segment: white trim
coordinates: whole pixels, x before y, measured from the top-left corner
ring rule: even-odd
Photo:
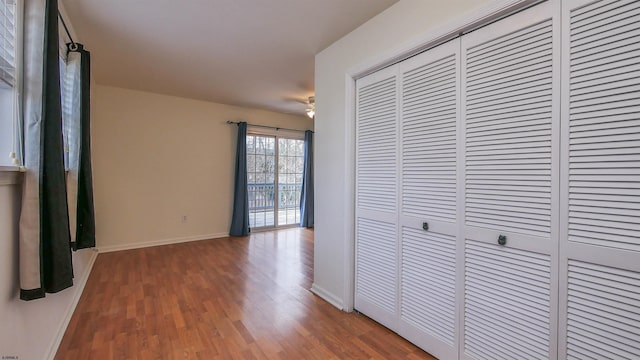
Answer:
[[[297,224],[288,224],[275,227],[276,226],[260,227],[254,228],[250,228],[250,232],[249,235],[259,233],[273,231],[283,230],[297,228],[304,228],[299,225],[299,223],[295,223]]]
[[[456,197],[456,224],[465,224],[466,220],[465,215],[466,202],[465,195],[466,188],[464,180],[466,177],[466,171],[464,158],[466,151],[466,110],[463,106],[462,97],[466,92],[466,83],[462,81],[462,77],[466,70],[466,64],[463,60],[463,44],[461,39],[458,43],[458,59],[459,63],[458,72],[458,79],[459,83],[457,95],[458,96],[456,140],[457,138],[456,151],[456,188],[457,192]],[[458,359],[463,359],[465,351],[464,339],[465,313],[465,226],[457,226],[456,239],[456,315],[455,343],[458,347],[457,349]]]
[[[24,47],[24,27],[25,21],[24,0],[16,0],[16,27],[15,47],[16,51],[15,56],[15,74],[13,119],[12,120],[13,140],[12,151],[15,155],[15,159],[20,165],[24,165],[24,148],[23,150],[24,135],[23,112],[22,95],[24,87],[23,61]],[[24,168],[21,166],[20,171],[24,172]]]
[[[310,291],[314,294],[318,296],[340,310],[344,310],[343,301],[339,297],[323,288],[315,283],[313,283]]]
[[[20,184],[22,180],[22,177],[20,168],[16,166],[0,166],[0,186],[7,185],[13,185]]]
[[[125,244],[121,245],[114,245],[102,247],[98,247],[100,252],[101,253],[105,253],[126,250],[136,249],[148,247],[158,246],[182,243],[188,242],[222,238],[230,236],[228,233],[217,233],[215,234],[209,234],[167,239],[155,240],[145,242]]]
[[[22,169],[18,166],[8,166],[0,165],[0,172],[20,172],[21,170]]]
[[[355,119],[356,97],[355,80],[429,49],[454,38],[466,31],[480,27],[507,15],[524,9],[542,1],[538,0],[500,0],[462,16],[456,20],[404,43],[392,50],[382,53],[348,69],[345,74],[345,163],[345,189],[344,193],[345,225],[344,291],[345,311],[353,311],[355,252],[353,248],[355,244],[355,163]],[[313,289],[318,287],[314,285],[311,290],[329,302],[324,295],[338,299],[320,288],[317,293]]]
[[[345,220],[344,235],[346,240],[344,243],[344,269],[345,277],[343,294],[344,304],[343,310],[351,313],[354,309],[355,259],[355,158],[355,114],[356,105],[355,98],[356,84],[355,79],[347,74],[345,77],[345,94],[355,94],[346,98],[345,115],[345,181],[346,185],[344,193],[344,208]]]
[[[347,70],[347,74],[351,75],[355,79],[357,79],[404,60],[450,40],[463,34],[471,31],[507,16],[512,13],[523,10],[528,7],[547,0],[500,0],[491,3],[485,6],[460,16],[457,20],[431,30],[417,37],[403,43],[396,48],[373,57],[362,63]]]
[[[559,339],[560,293],[559,273],[560,269],[560,209],[561,197],[560,192],[562,163],[561,159],[562,143],[562,135],[561,130],[562,116],[562,89],[561,85],[562,79],[562,23],[561,1],[550,0],[549,5],[553,28],[552,33],[552,92],[554,100],[552,102],[552,120],[551,125],[552,136],[551,141],[552,145],[551,154],[552,173],[551,182],[551,205],[550,238],[552,246],[550,254],[551,258],[550,267],[551,271],[550,278],[550,302],[549,325],[550,329],[549,344],[549,358],[559,358]]]
[[[254,135],[271,136],[281,138],[301,140],[304,140],[305,136],[305,130],[290,130],[278,128],[278,129],[265,128],[258,124],[253,125],[247,124],[247,135]]]
[[[65,333],[79,301],[83,292],[98,254],[98,249],[92,249],[93,253],[87,265],[87,268],[79,282],[75,288],[75,293],[71,302],[67,308],[63,321],[61,322],[55,337],[49,347],[47,358],[53,360],[57,352]]]

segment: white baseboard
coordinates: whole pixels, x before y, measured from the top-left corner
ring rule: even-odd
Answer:
[[[226,237],[230,235],[227,233],[218,233],[216,234],[199,235],[186,237],[166,239],[150,241],[146,242],[134,243],[119,245],[103,246],[99,246],[99,252],[102,253],[142,248],[156,246],[174,244],[195,241],[205,240]]]
[[[54,359],[74,312],[83,292],[93,267],[98,254],[97,249],[94,249],[88,262],[87,267],[79,281],[74,287],[75,293],[72,300],[67,309],[64,318],[59,327],[55,337],[50,345],[47,359]]]
[[[344,310],[343,303],[342,299],[323,288],[314,283],[311,288],[310,291],[316,295],[320,297],[335,307],[341,310]]]

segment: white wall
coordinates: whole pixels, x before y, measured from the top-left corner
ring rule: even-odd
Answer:
[[[346,196],[347,189],[354,188],[350,176],[353,169],[348,168],[347,156],[352,153],[347,138],[353,135],[345,127],[346,96],[345,85],[347,73],[352,69],[371,64],[397,49],[408,50],[409,44],[414,45],[421,39],[428,39],[435,29],[441,28],[477,9],[488,4],[491,0],[402,0],[318,54],[316,58],[315,85],[316,106],[315,149],[315,230],[314,291],[338,307],[345,308],[348,288],[345,283],[345,277],[348,272],[344,260],[346,244],[353,244],[353,229],[348,220],[353,216],[349,209],[354,200]]]
[[[102,251],[138,247],[147,245],[226,236],[229,231],[233,191],[233,176],[235,160],[236,126],[226,124],[227,120],[305,130],[313,128],[313,121],[307,117],[232,106],[112,87],[97,86],[93,95],[95,115],[92,120],[92,143],[97,245]],[[183,215],[187,215],[187,223],[181,221]]]

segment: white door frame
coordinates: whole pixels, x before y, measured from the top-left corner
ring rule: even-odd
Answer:
[[[254,136],[273,137],[275,140],[275,158],[274,181],[276,196],[274,207],[274,226],[266,226],[255,228],[256,232],[290,228],[299,227],[299,224],[290,224],[282,225],[278,224],[278,212],[279,210],[278,205],[279,193],[278,189],[279,181],[279,168],[278,164],[279,160],[279,139],[304,140],[304,134],[298,131],[291,131],[275,129],[267,129],[256,127],[252,127],[252,125],[248,125],[247,134],[249,136]]]

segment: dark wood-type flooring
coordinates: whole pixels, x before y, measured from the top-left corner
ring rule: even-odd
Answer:
[[[427,354],[380,325],[362,315],[342,312],[309,291],[313,276],[313,231],[295,228],[277,231],[257,233],[245,238],[225,238],[99,254],[87,284],[59,348],[56,359],[348,359],[434,359]]]

